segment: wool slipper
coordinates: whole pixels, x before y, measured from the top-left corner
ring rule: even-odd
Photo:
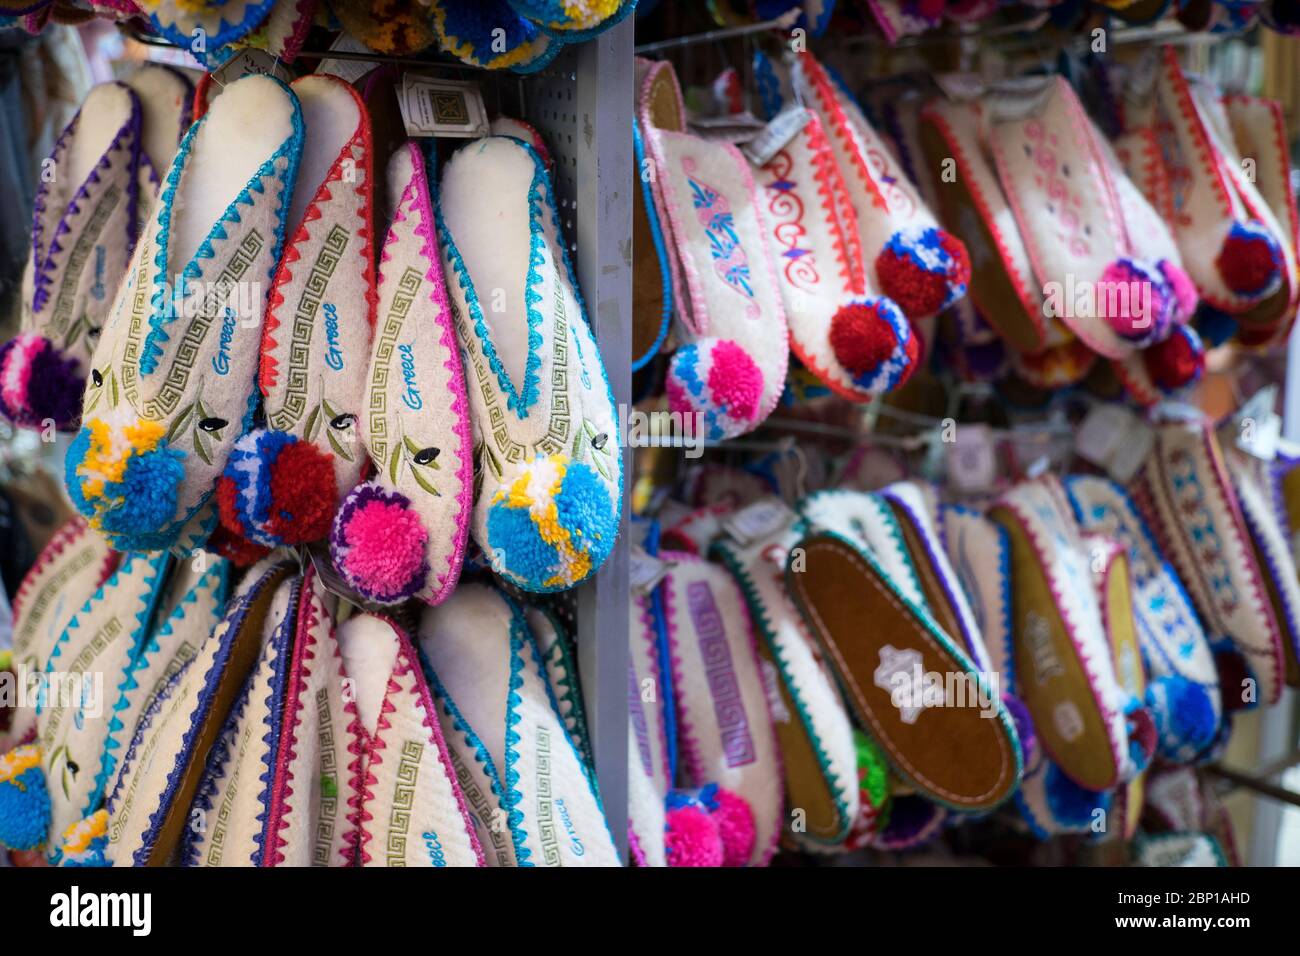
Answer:
[[[551,33],[515,10],[509,0],[426,0],[430,23],[441,48],[464,63],[486,69],[509,69],[518,73],[532,73],[544,68],[559,54],[565,45]]]
[[[856,101],[838,78],[832,76],[809,52],[797,55],[793,68],[793,87],[825,128],[857,218],[862,259],[868,268],[868,285],[896,303],[908,319],[919,320],[934,316],[965,296],[972,271],[965,244],[942,228],[863,114]]]
[[[1207,421],[1173,421],[1156,428],[1154,449],[1128,488],[1155,531],[1163,551],[1179,574],[1210,634],[1228,636],[1250,670],[1241,687],[1223,683],[1224,703],[1234,710],[1255,703],[1274,704],[1281,694],[1285,667],[1284,638],[1267,591],[1264,575],[1256,555],[1213,428]]]
[[[384,246],[379,285],[379,325],[371,347],[364,397],[355,406],[364,410],[365,445],[377,475],[348,494],[335,519],[331,539],[332,558],[344,579],[366,599],[386,605],[415,597],[434,604],[450,595],[460,575],[472,510],[473,471],[468,402],[434,228],[424,164],[417,144],[407,143],[390,160],[387,178],[395,215]]]
[[[184,866],[261,866],[264,858],[264,822],[267,817],[273,781],[274,744],[282,735],[285,687],[289,668],[290,645],[295,630],[302,580],[291,576],[278,584],[258,636],[258,658],[209,753],[196,790],[180,848],[180,859]]]
[[[1091,577],[1089,556],[1062,486],[1054,477],[1045,476],[1019,484],[1000,496],[988,515],[1005,529],[1010,537],[1017,688],[1032,718],[1038,741],[1062,772],[1087,791],[1106,791],[1121,781],[1128,757],[1128,734],[1124,711],[1126,701],[1115,675],[1102,614]]]
[[[1165,401],[1175,402],[1188,400],[1203,377],[1206,366],[1206,346],[1200,334],[1192,325],[1175,325],[1165,339],[1142,349],[1121,360],[1112,361],[1111,368],[1131,399],[1140,406],[1149,407]]]
[[[717,823],[723,842],[723,866],[766,866],[775,852],[782,828],[783,794],[781,758],[752,625],[743,592],[725,568],[681,552],[661,551],[659,557],[670,565],[663,587],[664,610],[668,628],[682,783],[705,797],[700,801]]]
[[[11,602],[13,621],[11,668],[22,690],[9,717],[6,734],[0,737],[0,754],[34,739],[36,727],[36,699],[28,690],[34,680],[45,673],[50,654],[72,617],[117,569],[122,555],[111,550],[101,536],[91,533],[83,519],[75,516],[56,531],[22,581]]]
[[[588,775],[594,781],[595,765],[579,676],[576,645],[570,630],[554,609],[530,604],[525,609],[526,620],[535,642],[564,727]]]
[[[460,149],[445,167],[436,213],[452,311],[465,360],[477,465],[472,533],[498,574],[527,591],[553,591],[571,587],[594,573],[613,549],[621,512],[623,465],[613,398],[560,229],[552,184],[539,155],[518,139],[490,137]]]
[[[1036,839],[1045,840],[1058,835],[1103,832],[1114,804],[1114,794],[1112,790],[1095,791],[1082,787],[1063,772],[1061,768],[1045,755],[1037,767],[1027,773],[1015,798],[1016,807],[1024,824]]]
[[[75,430],[81,411],[77,397],[90,366],[90,360],[136,241],[140,202],[141,114],[139,99],[125,83],[106,83],[94,87],[54,145],[34,201],[31,252],[22,276],[20,332],[0,348],[0,413],[20,427]]]
[[[263,830],[262,866],[339,866],[351,863],[355,844],[349,815],[359,803],[358,781],[346,768],[361,749],[350,682],[335,632],[335,607],[338,601],[325,589],[313,565],[307,565],[299,595],[280,737],[275,744],[273,784]]]
[[[1206,833],[1165,833],[1161,834],[1144,835],[1135,841],[1133,865],[1143,867],[1228,867],[1229,861],[1223,848],[1215,837]]]
[[[673,706],[669,669],[664,667],[667,633],[662,611],[662,584],[656,581],[649,591],[634,589],[629,604],[629,696],[628,819],[630,855],[639,866],[693,865],[703,852],[715,866],[721,861],[721,839],[707,814],[692,809],[672,830],[676,839],[669,841],[670,820],[665,803],[674,780],[667,714]]]
[[[1153,535],[1134,502],[1122,488],[1107,478],[1083,475],[1066,478],[1066,490],[1080,527],[1087,532],[1102,534],[1127,548],[1137,633],[1149,680],[1144,697],[1156,720],[1161,760],[1186,764],[1208,748],[1218,734],[1221,717],[1219,677],[1207,637],[1178,576],[1161,553]]]
[[[651,185],[661,211],[660,222],[679,266],[681,281],[673,296],[685,342],[671,358],[666,388],[670,409],[683,415],[695,414],[704,427],[695,430],[712,441],[750,432],[774,410],[782,394],[788,365],[788,328],[761,200],[748,162],[735,147],[690,135],[680,87],[670,63],[638,63],[638,118],[651,166]]]
[[[302,77],[291,88],[302,106],[306,139],[287,221],[287,243],[273,280],[262,333],[258,381],[266,424],[238,439],[216,487],[223,526],[263,546],[300,545],[327,537],[339,500],[359,482],[365,457],[359,444],[367,359],[375,315],[375,270],[371,234],[373,179],[371,134],[368,114],[358,92],[338,78],[326,75]]]
[[[297,99],[287,86],[266,75],[249,75],[228,85],[205,116],[189,130],[169,170],[153,219],[140,241],[105,332],[96,349],[84,403],[82,428],[66,454],[66,480],[73,505],[121,551],[171,547],[188,521],[204,506],[236,440],[250,427],[258,395],[254,387],[264,306],[280,251],[304,135]]]
[[[1034,89],[999,94],[986,101],[989,139],[1001,183],[1023,237],[1035,275],[1046,297],[1048,309],[1090,348],[1107,358],[1122,359],[1154,333],[1173,308],[1170,289],[1154,263],[1138,257],[1124,220],[1109,160],[1075,93],[1063,77],[1053,77]]]
[[[214,62],[225,62],[244,49],[256,49],[264,51],[283,63],[293,63],[301,51],[309,32],[317,20],[318,0],[273,0],[269,13],[259,26],[241,38],[218,50],[213,58]]]
[[[441,606],[425,610],[420,625],[419,649],[447,738],[453,765],[473,785],[466,788],[474,820],[493,865],[534,866],[617,866],[619,860],[594,781],[571,741],[523,610],[504,594],[484,584],[464,584]]]
[[[777,277],[790,330],[791,347],[803,363],[838,394],[856,401],[866,401],[904,383],[918,364],[920,343],[907,319],[891,299],[869,295],[857,221],[849,191],[819,118],[811,110],[802,129],[755,174],[766,206],[765,238],[778,265]]]
[[[924,592],[906,554],[898,525],[884,500],[851,493],[823,493],[801,504],[803,535],[786,570],[786,585],[833,671],[858,722],[883,749],[896,772],[928,798],[949,808],[968,812],[992,809],[1009,797],[1019,783],[1022,760],[1016,731],[998,696],[958,644],[938,627],[925,604]],[[832,497],[868,501],[837,530],[824,521]],[[872,509],[883,532],[867,532],[879,547],[874,547],[859,533]],[[961,675],[961,698],[940,679],[928,675]],[[875,620],[880,624],[864,633],[860,621]]]
[[[437,40],[434,19],[438,13],[419,0],[329,0],[329,8],[347,32],[372,51],[391,56],[409,56],[433,46]]]
[[[634,171],[633,246],[636,263],[633,274],[633,322],[632,371],[639,371],[658,354],[666,342],[673,313],[673,289],[681,280],[673,278],[676,264],[669,252],[650,178],[647,174],[650,167],[640,127],[634,122],[633,129],[635,167]]]
[[[568,42],[583,42],[614,26],[633,11],[637,5],[636,0],[591,0],[577,4],[563,0],[508,0],[510,6],[520,15],[540,25],[543,29]]]
[[[147,216],[152,209],[154,197],[177,151],[180,142],[191,124],[195,86],[186,74],[177,69],[160,64],[145,63],[122,81],[136,93],[141,107],[142,129],[142,151],[141,164],[152,186],[147,202],[142,202],[141,217]]]
[[[276,0],[135,0],[157,31],[173,44],[191,52],[201,63],[213,65],[223,62],[222,49],[245,37],[264,22]]]
[[[119,866],[161,866],[170,862],[183,841],[191,807],[210,754],[247,679],[258,663],[263,635],[276,593],[294,569],[289,563],[270,558],[254,567],[236,589],[219,624],[199,647],[197,654],[164,684],[142,717],[106,803],[110,823],[105,854],[106,861]]]
[[[920,138],[925,160],[932,168],[941,169],[945,159],[955,162],[954,179],[937,191],[939,214],[968,248],[982,252],[971,257],[970,299],[982,315],[1017,352],[1036,352],[1047,346],[1047,321],[1042,288],[1036,281],[1026,245],[981,134],[982,114],[979,102],[963,103],[938,98],[922,108]]]
[[[804,812],[790,827],[795,842],[825,853],[847,840],[860,812],[856,751],[850,720],[838,690],[798,612],[786,592],[784,570],[798,535],[785,519],[771,533],[741,539],[734,534],[713,547],[739,585],[760,638],[757,645],[764,674],[774,674],[780,707],[772,706],[784,771],[787,804]],[[738,513],[729,528],[744,527],[749,509]],[[770,499],[750,507],[754,509],[772,508]]]

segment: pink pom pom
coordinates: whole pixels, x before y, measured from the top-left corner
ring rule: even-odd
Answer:
[[[746,865],[753,854],[756,838],[756,827],[752,809],[746,800],[733,792],[719,788],[714,795],[715,807],[711,814],[716,824],[723,846],[723,866],[738,867]]]
[[[718,867],[723,865],[724,855],[723,845],[716,822],[703,808],[697,805],[688,805],[667,811],[665,830],[665,849],[669,867]]]
[[[423,586],[428,573],[425,549],[428,532],[405,496],[385,490],[372,483],[366,483],[351,492],[336,517],[331,542],[332,555],[341,573],[365,598],[382,603],[395,603],[410,597]]]
[[[1190,320],[1198,305],[1199,297],[1195,286],[1189,275],[1182,268],[1167,260],[1159,260],[1158,267],[1173,295],[1174,305],[1174,320],[1182,325]]]
[[[1096,292],[1096,309],[1118,335],[1132,342],[1144,345],[1161,338],[1167,329],[1171,305],[1161,287],[1163,283],[1153,282],[1154,276],[1143,264],[1131,259],[1122,258],[1107,264]]]
[[[735,341],[723,340],[716,343],[712,350],[712,362],[708,377],[708,385],[716,404],[727,408],[731,417],[747,421],[757,417],[762,396],[763,378],[761,371],[751,357]]]

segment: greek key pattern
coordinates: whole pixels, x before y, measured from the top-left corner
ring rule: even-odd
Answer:
[[[187,641],[183,641],[174,655],[152,686],[142,706],[138,709],[138,713],[146,713],[170,680],[177,673],[188,663],[197,656],[198,648]]]
[[[339,776],[335,756],[335,741],[327,689],[320,689],[315,696],[318,719],[318,736],[320,759],[318,774],[322,785],[318,803],[318,815],[312,865],[326,867],[330,865],[330,854],[336,823],[338,801],[337,788],[333,794],[325,792],[324,782],[331,781],[336,789]]]
[[[387,865],[391,867],[406,867],[406,845],[420,762],[424,745],[416,740],[407,740],[403,744],[399,759],[392,808],[390,812],[386,845]]]
[[[65,332],[72,317],[75,296],[85,266],[107,221],[115,209],[122,194],[120,187],[115,184],[106,189],[83,228],[79,233],[67,263],[51,315],[50,325],[53,333],[51,339]]]
[[[231,820],[234,814],[234,805],[240,784],[240,770],[244,763],[244,757],[252,737],[252,726],[247,726],[243,730],[226,789],[220,804],[209,842],[207,866],[219,866],[225,850]]]
[[[368,442],[372,456],[378,462],[387,461],[388,425],[388,382],[397,340],[400,336],[411,307],[419,293],[423,280],[423,273],[415,267],[408,267],[401,275],[391,304],[385,314],[372,360],[371,379],[368,391],[368,411],[369,421]]]
[[[18,661],[34,631],[32,625],[42,621],[69,580],[96,560],[97,554],[93,548],[84,548],[79,551],[53,576],[44,585],[37,593],[23,614],[22,624],[15,632],[13,661]]]
[[[743,766],[756,761],[755,748],[725,632],[725,626],[710,587],[706,581],[696,581],[687,586],[688,609],[698,636],[699,647],[726,761],[729,767]]]
[[[295,312],[291,337],[284,403],[268,417],[273,429],[287,431],[301,419],[308,405],[309,368],[311,351],[311,341],[317,315],[334,272],[346,249],[351,236],[350,231],[337,223],[328,233],[309,273]]]
[[[552,867],[562,866],[561,862],[552,795],[550,732],[545,728],[537,725],[536,730],[537,745],[536,749],[537,825],[544,865]]]
[[[112,617],[100,628],[72,662],[68,669],[69,674],[87,675],[93,673],[92,666],[96,660],[119,636],[123,630],[120,620],[116,617]],[[49,721],[41,737],[41,746],[46,755],[53,751],[55,741],[59,740],[59,732],[64,715],[69,712],[70,708],[55,706],[49,710]]]
[[[507,839],[504,830],[499,824],[500,811],[493,804],[481,786],[479,780],[462,759],[458,751],[450,750],[449,754],[454,774],[473,816],[480,822],[479,832],[487,837],[499,865],[508,866],[512,863],[507,848]]]

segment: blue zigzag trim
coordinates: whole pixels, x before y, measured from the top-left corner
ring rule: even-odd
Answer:
[[[250,700],[252,686],[256,677],[256,668],[246,678],[234,706],[228,715],[208,755],[202,777],[197,787],[190,812],[191,817],[196,809],[205,813],[213,809],[221,778],[227,775],[226,767],[232,757],[232,742],[238,733],[239,727]],[[194,867],[199,866],[201,855],[194,826],[185,826],[180,852],[181,866]]]
[[[254,819],[259,825],[254,836],[255,849],[251,861],[254,866],[262,867],[266,850],[267,826],[275,768],[275,758],[282,734],[287,682],[291,660],[291,645],[298,618],[297,612],[301,594],[302,578],[292,581],[288,609],[270,643],[272,675],[265,704],[267,712],[264,722],[266,732],[262,738],[264,749],[261,759],[265,769],[258,777],[263,786],[259,799],[259,812]]]
[[[243,17],[233,22],[227,19],[224,14],[226,6],[236,6],[229,0],[222,3],[222,14],[218,17],[215,29],[209,29],[206,22],[193,22],[187,31],[177,21],[163,22],[156,13],[149,14],[149,19],[160,34],[182,49],[188,51],[206,65],[220,64],[225,58],[219,56],[221,48],[241,39],[256,30],[266,19],[275,0],[261,0],[244,4]],[[195,52],[192,48],[197,30],[203,30],[205,52]],[[209,16],[204,21],[211,21]]]
[[[518,709],[523,703],[518,691],[523,684],[522,669],[524,661],[522,651],[526,625],[518,608],[506,599],[511,606],[509,691],[507,699],[505,741],[505,793],[503,802],[508,812],[507,820],[515,840],[517,866],[530,866],[531,850],[526,846],[527,832],[523,825],[524,815],[519,806],[522,801],[522,793],[519,787],[520,775],[515,766],[519,758],[517,747],[521,739],[515,728],[521,719]]]

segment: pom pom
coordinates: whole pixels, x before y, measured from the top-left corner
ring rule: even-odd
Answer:
[[[764,383],[762,372],[748,353],[733,341],[706,338],[680,347],[670,361],[665,387],[670,410],[685,415],[702,414],[705,426],[702,437],[715,441],[737,436],[749,430],[757,423],[761,410]]]
[[[58,853],[60,865],[70,867],[102,867],[108,865],[105,854],[108,842],[107,828],[108,822],[108,810],[101,809],[80,821],[74,823],[67,827],[62,835],[62,843]]]
[[[665,847],[667,862],[670,867],[719,867],[723,865],[724,854],[722,842],[716,823],[706,809],[697,804],[684,804],[668,810],[665,819]]]
[[[906,317],[894,302],[885,298],[867,298],[851,302],[840,308],[832,318],[829,334],[829,342],[836,359],[849,373],[855,387],[872,394],[884,393],[900,385],[910,374],[918,360],[919,344]]]
[[[426,550],[428,532],[406,496],[383,488],[374,482],[366,482],[354,489],[345,499],[335,519],[331,535],[331,555],[337,568],[347,582],[368,600],[383,604],[398,603],[411,597],[425,585],[429,572]]]
[[[1154,718],[1150,710],[1133,698],[1126,712],[1126,720],[1128,736],[1128,756],[1136,772],[1141,772],[1149,766],[1157,748],[1158,735]]]
[[[208,539],[207,548],[238,567],[245,568],[251,566],[270,554],[271,549],[252,541],[234,532],[219,524]],[[216,493],[221,494],[220,482]]]
[[[1172,298],[1173,308],[1173,320],[1179,324],[1184,324],[1189,321],[1197,309],[1199,298],[1196,288],[1190,277],[1182,268],[1168,260],[1162,259],[1156,264]]]
[[[0,347],[0,410],[16,425],[40,429],[46,421],[52,421],[58,430],[70,430],[80,416],[84,378],[78,360],[64,355],[50,340],[38,335],[22,334]]]
[[[946,231],[931,227],[909,227],[893,234],[876,259],[875,265],[881,291],[895,302],[910,319],[923,319],[936,314],[965,296],[971,273],[969,257],[963,242]]]
[[[1146,702],[1154,718],[1158,737],[1158,753],[1166,760],[1177,763],[1189,763],[1213,743],[1217,728],[1217,720],[1214,703],[1208,691],[1202,686],[1178,675],[1167,675],[1154,679],[1146,689]]]
[[[1173,393],[1195,384],[1204,372],[1206,359],[1205,351],[1198,334],[1189,326],[1180,326],[1166,339],[1143,350],[1141,356],[1149,375],[1158,388],[1167,393]]]
[[[1252,299],[1264,297],[1276,289],[1282,278],[1282,253],[1274,237],[1258,222],[1234,223],[1223,243],[1214,263],[1229,290],[1240,296]]]
[[[333,459],[314,444],[283,432],[258,429],[240,438],[231,453],[218,486],[218,504],[222,525],[267,547],[306,544],[323,538],[329,533],[338,495]]]
[[[915,795],[900,795],[894,797],[890,805],[888,820],[873,842],[878,848],[890,850],[903,850],[921,846],[938,834],[947,818],[947,811],[922,797]]]
[[[41,767],[41,752],[37,745],[25,745],[16,748],[0,757],[0,844],[15,850],[32,850],[45,843],[51,820],[51,805],[45,777]]]
[[[731,791],[717,787],[707,801],[723,847],[723,867],[738,867],[746,865],[754,852],[756,837],[756,826],[752,809],[745,799]]]
[[[1096,290],[1096,311],[1120,337],[1141,348],[1164,337],[1173,321],[1173,294],[1158,271],[1138,260],[1124,257],[1107,264]]]
[[[618,516],[605,483],[593,469],[562,454],[540,457],[508,474],[489,505],[486,523],[488,549],[491,553],[494,570],[518,586],[531,591],[548,591],[569,588],[591,575],[611,552],[617,533]]]
[[[1111,794],[1107,792],[1095,792],[1081,787],[1064,774],[1055,763],[1047,767],[1044,785],[1045,795],[1048,808],[1055,820],[1064,828],[1077,831],[1087,830],[1092,824],[1095,811],[1099,809],[1109,813]]]
[[[1012,720],[1018,739],[1024,772],[1027,774],[1038,766],[1040,751],[1031,716],[1026,705],[1017,698],[1008,694],[1003,694],[1001,699],[1005,709]]]

